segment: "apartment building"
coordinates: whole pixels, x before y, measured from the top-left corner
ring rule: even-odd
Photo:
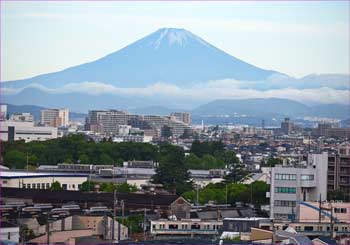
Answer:
[[[65,109],[49,109],[41,110],[41,116],[40,123],[43,125],[54,127],[68,126],[69,124],[69,109],[67,108],[63,108]]]
[[[296,215],[296,207],[300,202],[311,201],[326,200],[327,198],[327,181],[328,159],[328,153],[324,153],[320,154],[308,154],[307,161],[294,166],[286,165],[277,165],[271,169],[270,187],[270,191],[268,194],[270,198],[270,218],[273,218],[277,220],[292,220]]]
[[[190,113],[184,112],[172,112],[170,116],[174,117],[175,120],[180,121],[186,124],[186,125],[190,125],[191,123],[191,118]]]
[[[344,143],[338,147],[338,153],[334,154],[328,156],[328,179],[327,183],[328,191],[340,190],[344,192],[344,193],[348,195],[348,199],[350,200],[350,143]]]

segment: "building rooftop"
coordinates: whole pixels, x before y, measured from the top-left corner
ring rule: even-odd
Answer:
[[[73,174],[65,173],[41,173],[35,172],[17,171],[1,171],[0,173],[0,177],[5,179],[16,178],[31,178],[50,177],[86,177],[89,175],[85,174],[81,174],[71,173]]]

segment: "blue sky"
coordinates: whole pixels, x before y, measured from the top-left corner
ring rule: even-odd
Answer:
[[[163,27],[185,28],[221,49],[236,57],[260,67],[279,71],[298,78],[311,73],[349,73],[349,2],[337,2],[136,2],[1,2],[1,80],[9,80],[26,78],[40,74],[56,71],[75,65],[91,61],[118,50],[136,40]]]

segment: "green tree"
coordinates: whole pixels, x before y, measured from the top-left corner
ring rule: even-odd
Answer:
[[[84,192],[89,191],[94,191],[95,189],[95,187],[97,183],[95,182],[90,181],[87,181],[83,182],[79,188],[79,190]]]
[[[61,186],[60,182],[56,181],[52,183],[50,189],[51,190],[55,191],[58,190],[63,190],[62,186]]]
[[[153,177],[153,183],[163,184],[164,188],[170,192],[180,194],[187,191],[192,189],[192,183],[190,179],[190,175],[186,166],[184,162],[184,152],[182,148],[170,145],[162,145],[160,151],[164,153],[160,160],[159,165],[156,169],[156,173]]]
[[[237,183],[241,181],[242,181],[250,176],[250,173],[242,163],[238,162],[239,163],[235,163],[231,164],[229,168],[230,170],[229,175],[228,173],[225,177],[225,182],[228,183]]]
[[[113,164],[113,160],[108,154],[104,153],[100,156],[100,158],[99,163],[102,164]]]
[[[279,158],[269,158],[266,163],[264,161],[263,166],[268,167],[276,167],[274,166],[279,165],[283,164],[283,160]]]
[[[197,155],[190,153],[192,154],[190,154],[186,156],[185,157],[184,162],[185,160],[185,165],[190,169],[197,169],[201,168],[201,159],[196,156]]]
[[[254,182],[250,184],[251,189],[252,193],[252,200],[253,204],[261,206],[260,205],[268,204],[270,199],[266,198],[266,192],[269,192],[270,188],[270,187],[266,182],[260,181],[254,181]]]
[[[10,168],[23,169],[25,168],[27,161],[27,157],[26,153],[21,152],[17,150],[12,150],[10,151],[5,153],[4,158],[4,165]]]
[[[85,154],[83,154],[79,156],[79,163],[84,164],[90,164],[90,162],[89,157]]]

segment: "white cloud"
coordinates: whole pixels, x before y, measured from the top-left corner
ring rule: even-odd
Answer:
[[[293,88],[273,89],[262,91],[254,89],[245,89],[239,88],[242,82],[233,80],[225,79],[227,80],[212,81],[187,88],[182,88],[168,83],[160,82],[154,84],[143,88],[121,88],[111,85],[99,82],[70,83],[60,88],[54,89],[48,88],[42,85],[34,84],[18,89],[3,88],[2,91],[5,94],[14,94],[19,92],[26,88],[36,88],[49,93],[84,93],[93,95],[110,94],[132,96],[136,96],[172,98],[179,101],[181,100],[194,101],[201,103],[211,101],[217,99],[235,99],[258,98],[272,98],[270,97],[290,99],[308,104],[310,103],[317,104],[349,104],[349,92],[346,90],[341,90],[325,87],[310,89],[299,89]]]

